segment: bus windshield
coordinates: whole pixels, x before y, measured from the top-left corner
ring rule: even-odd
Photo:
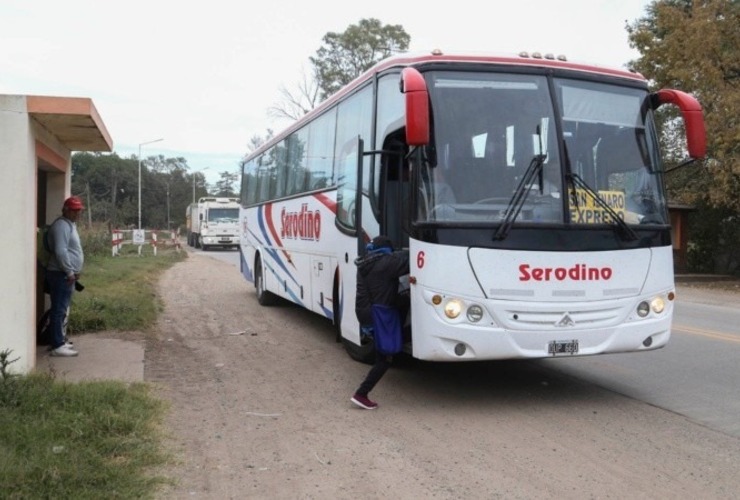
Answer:
[[[628,224],[666,224],[667,214],[657,164],[651,115],[645,104],[647,90],[577,80],[555,79],[551,88],[545,75],[463,72],[434,72],[426,74],[429,86],[434,129],[426,160],[418,171],[419,199],[416,218],[419,222],[500,224],[512,216],[512,201],[517,200],[514,225],[521,223],[578,224],[613,224],[616,216]],[[559,142],[557,120],[564,140]],[[533,176],[531,165],[537,165]]]

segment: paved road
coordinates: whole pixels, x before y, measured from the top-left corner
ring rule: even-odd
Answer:
[[[716,430],[740,437],[740,399],[737,394],[740,383],[740,365],[736,362],[740,357],[740,305],[739,296],[694,294],[678,285],[679,290],[670,342],[664,349],[649,352],[587,358],[548,360],[546,364],[552,369],[599,385],[619,393],[680,414]]]

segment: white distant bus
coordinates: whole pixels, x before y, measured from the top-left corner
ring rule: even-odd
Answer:
[[[350,356],[368,361],[374,352],[372,338],[363,335],[354,312],[356,280],[355,259],[374,235],[385,234],[410,253],[410,333],[404,350],[422,360],[454,361],[573,356],[649,350],[664,346],[670,337],[674,290],[671,232],[654,111],[664,103],[675,105],[682,115],[690,161],[705,155],[705,141],[702,108],[692,96],[676,90],[649,91],[646,80],[639,74],[531,54],[492,56],[436,53],[398,56],[381,62],[244,159],[241,192],[241,272],[256,286],[258,302],[267,306],[280,296],[332,320]]]

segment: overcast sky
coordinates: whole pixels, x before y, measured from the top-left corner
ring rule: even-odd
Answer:
[[[400,24],[411,37],[411,52],[433,50],[514,53],[524,50],[567,55],[568,60],[620,67],[640,55],[629,47],[625,24],[644,16],[649,0],[453,0],[449,2],[382,0],[359,2],[332,0],[273,0],[261,1],[214,0],[187,2],[180,0],[0,0],[0,94],[44,95],[92,98],[113,140],[115,152],[124,157],[138,153],[139,143],[165,139],[142,147],[142,155],[184,156],[192,170],[203,170],[210,183],[223,171],[236,172],[252,135],[263,135],[268,127],[278,131],[289,124],[268,118],[266,109],[278,101],[280,85],[294,90],[327,32],[341,32],[361,19],[376,18],[384,24]]]

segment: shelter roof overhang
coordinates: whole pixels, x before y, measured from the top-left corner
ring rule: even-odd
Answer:
[[[91,99],[83,98],[43,96],[26,96],[27,111],[31,117],[58,139],[69,151],[108,152],[113,151],[113,142],[100,116]]]

